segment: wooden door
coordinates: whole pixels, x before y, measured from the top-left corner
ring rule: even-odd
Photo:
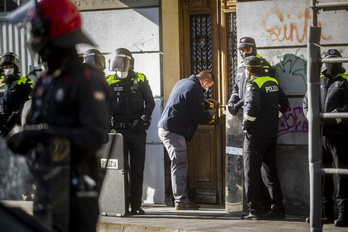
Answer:
[[[223,105],[227,103],[230,92],[228,58],[228,51],[227,38],[228,28],[226,28],[226,15],[224,11],[226,7],[232,1],[214,0],[179,0],[180,24],[180,69],[182,78],[188,77],[192,74],[196,74],[205,69],[211,70],[214,74],[216,78],[215,83],[205,96],[206,99],[212,98],[219,101]],[[188,143],[188,156],[189,162],[188,183],[188,187],[194,198],[200,203],[207,203],[220,204],[224,203],[224,190],[225,182],[224,178],[225,166],[225,108],[223,107],[217,111],[217,117],[215,122],[210,125],[199,125],[192,141]]]

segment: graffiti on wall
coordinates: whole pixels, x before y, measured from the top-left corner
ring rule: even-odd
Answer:
[[[308,33],[308,28],[310,21],[312,18],[309,9],[305,9],[304,12],[300,13],[296,16],[289,13],[285,13],[281,12],[278,8],[273,8],[267,15],[265,20],[263,22],[263,29],[268,33],[270,41],[276,41],[280,42],[287,41],[296,41],[302,43],[307,41]],[[332,36],[325,36],[321,33],[321,38],[326,41],[330,41],[332,38]],[[322,28],[322,23],[318,21],[318,26]]]
[[[278,127],[278,137],[279,137],[285,134],[294,133],[306,133],[308,132],[307,121],[303,112],[303,110],[302,106],[290,107],[292,106],[290,106],[287,111],[280,119]]]
[[[295,54],[286,54],[281,57],[278,57],[279,61],[279,63],[275,64],[274,67],[274,71],[281,77],[289,78],[294,79],[294,78],[299,79],[302,84],[306,87],[306,83],[307,79],[306,77],[307,67],[307,62],[305,59],[304,55],[299,55],[297,54],[299,50],[297,50]]]
[[[296,93],[296,95],[304,95],[306,91],[307,87],[306,81],[307,81],[306,73],[307,71],[307,62],[304,56],[299,54],[300,48],[293,54],[286,54],[278,57],[279,60],[273,67],[283,89],[286,88],[289,90],[296,88],[297,89],[302,89],[302,91]],[[308,133],[307,125],[307,121],[304,115],[302,105],[302,101],[300,101],[300,105],[292,105],[296,102],[298,103],[299,101],[291,101],[292,104],[289,107],[286,113],[281,118],[279,122],[278,129],[278,137],[282,136],[286,134],[297,133]],[[287,95],[293,95],[292,91],[287,93]]]

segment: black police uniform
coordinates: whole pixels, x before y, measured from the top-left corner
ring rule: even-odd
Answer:
[[[245,74],[244,67],[244,60],[238,68],[236,76],[232,90],[231,96],[228,102],[228,109],[231,114],[234,115],[238,114],[239,109],[243,108],[244,102],[244,98],[246,90],[247,78]],[[267,76],[274,77],[274,71],[269,62],[258,54],[255,42],[253,38],[249,37],[241,37],[239,46],[246,47],[252,47],[252,53],[248,56],[255,56],[260,58],[263,70],[263,75]],[[268,190],[264,184],[262,180],[260,182],[260,203],[263,207],[265,211],[269,210],[271,206],[271,199]],[[242,56],[243,59],[246,58]]]
[[[243,61],[240,67],[238,67],[234,85],[233,86],[231,96],[228,102],[229,103],[238,103],[240,104],[240,108],[243,107],[244,103],[244,95],[245,97],[247,79],[245,75]],[[274,71],[268,61],[263,58],[258,54],[255,55],[260,58],[262,62],[262,66],[264,71],[263,75],[274,77]]]
[[[17,75],[9,80],[4,77],[4,81],[0,88],[0,114],[1,126],[0,124],[1,135],[4,136],[9,132],[14,125],[21,125],[21,114],[24,104],[29,98],[32,91],[32,83],[28,78]]]
[[[348,119],[324,119],[323,127],[322,146],[322,158],[323,166],[329,168],[333,167],[338,168],[348,169],[347,143],[348,139]],[[326,77],[326,70],[324,70],[321,79],[321,112],[348,112],[348,75],[344,74],[344,70],[335,76],[330,78]],[[348,226],[348,176],[344,175],[340,175],[337,179],[337,189],[336,200],[338,207],[339,215],[343,215]],[[334,189],[334,185],[332,176],[328,175],[325,176],[324,189],[323,204],[325,216],[330,220],[334,220],[334,202],[332,197]],[[307,115],[308,109],[308,92],[303,101],[303,107],[305,115]]]
[[[283,197],[279,181],[277,176],[275,154],[277,136],[279,112],[285,113],[289,105],[288,99],[274,78],[260,75],[255,77],[247,83],[247,87],[244,105],[244,110],[243,125],[246,132],[244,142],[244,165],[245,187],[250,213],[255,214],[260,214],[261,206],[259,205],[260,195],[259,183],[261,174],[264,182],[269,191],[272,203],[272,209],[284,214],[284,209],[282,201]]]
[[[110,94],[108,85],[103,76],[95,70],[88,66],[82,63],[76,53],[76,57],[71,59],[68,66],[61,68],[61,73],[56,72],[40,77],[37,82],[33,92],[31,112],[28,115],[26,120],[27,124],[47,124],[48,128],[42,131],[43,136],[36,139],[39,141],[43,141],[51,136],[68,138],[70,140],[71,170],[70,203],[70,231],[95,231],[99,214],[99,209],[98,202],[103,176],[101,170],[100,161],[97,156],[97,150],[102,146],[107,135],[108,123],[107,116]],[[90,178],[97,184],[92,188],[81,188],[82,177],[86,176]],[[64,215],[54,215],[54,227],[59,228],[62,224]]]
[[[149,120],[152,114],[155,104],[152,92],[147,79],[145,75],[130,70],[126,78],[119,78],[116,74],[108,77],[107,79],[112,91],[111,103],[112,121],[112,128],[123,135],[124,143],[125,160],[128,161],[128,156],[130,159],[130,164],[131,178],[129,202],[133,212],[140,209],[142,198],[143,179],[146,147],[146,130],[149,126]],[[141,124],[145,121],[139,118],[144,115],[147,117],[146,125]]]

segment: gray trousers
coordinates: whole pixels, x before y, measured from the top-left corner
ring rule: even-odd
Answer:
[[[167,151],[171,162],[171,168],[172,188],[173,194],[175,201],[175,206],[177,206],[189,202],[187,190],[187,175],[188,165],[187,152],[186,141],[184,137],[171,132],[165,130],[161,128],[158,128],[158,135]]]

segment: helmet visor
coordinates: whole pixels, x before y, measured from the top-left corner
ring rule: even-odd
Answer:
[[[41,15],[39,6],[36,0],[30,0],[22,6],[16,9],[15,11],[11,12],[8,18],[9,21],[16,24],[18,28],[30,27],[31,37],[27,43],[28,48],[34,57],[43,47],[47,41],[47,30],[45,30],[45,24],[44,20]]]
[[[94,67],[96,66],[95,58],[93,57],[95,57],[95,53],[89,53],[85,55],[84,55],[83,59],[83,63],[89,64],[90,65]]]
[[[28,26],[30,22],[31,22],[38,17],[38,9],[39,9],[36,1],[34,0],[30,0],[20,7],[13,11],[8,15],[8,20],[12,23],[16,24],[18,28],[23,28]]]
[[[3,56],[1,59],[1,61],[0,65],[16,64],[17,66],[17,61],[16,63],[14,58],[15,57],[13,57],[6,55],[7,56]]]
[[[131,65],[131,57],[123,54],[118,54],[113,61],[111,66],[110,71],[120,71],[124,72],[129,70]]]

